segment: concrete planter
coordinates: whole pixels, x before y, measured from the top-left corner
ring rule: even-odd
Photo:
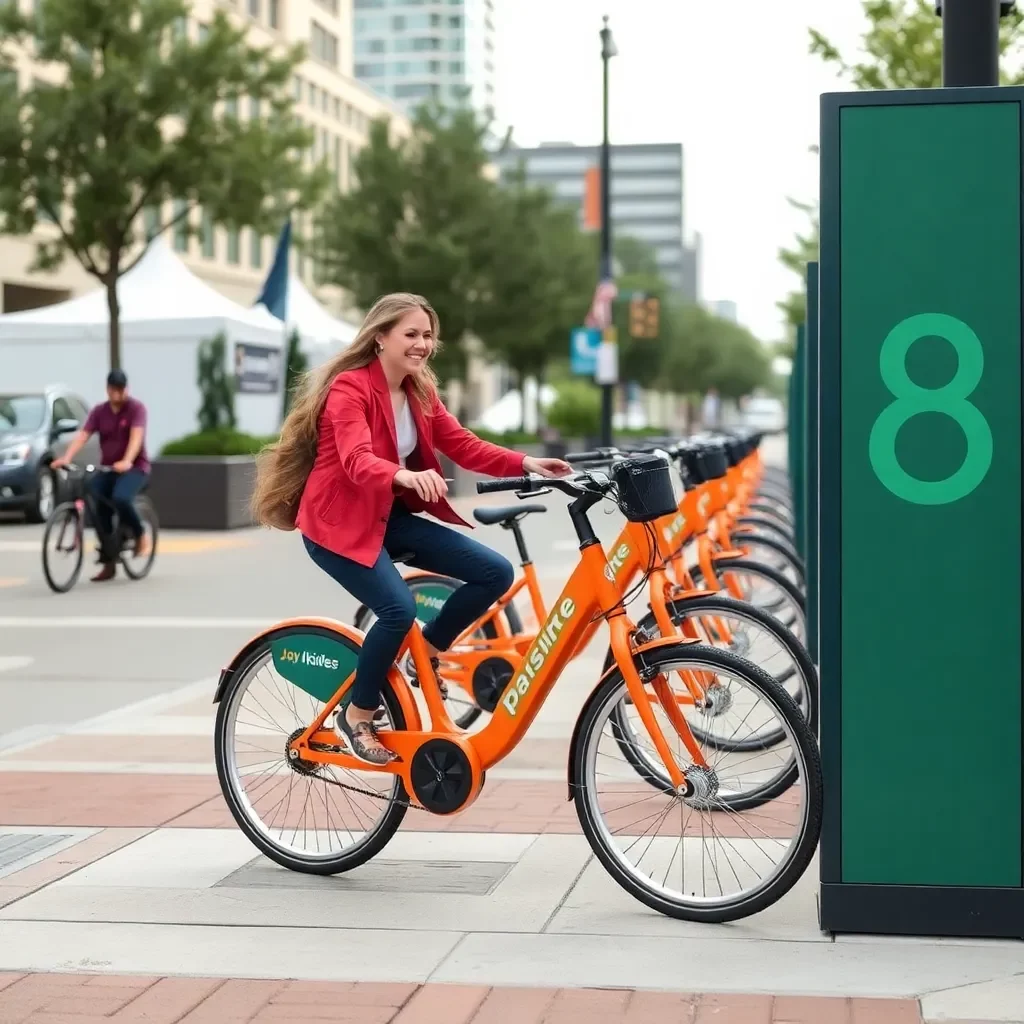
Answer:
[[[158,457],[153,463],[148,493],[155,506],[161,529],[226,530],[253,526],[249,506],[255,479],[255,459],[251,456],[196,457]]]

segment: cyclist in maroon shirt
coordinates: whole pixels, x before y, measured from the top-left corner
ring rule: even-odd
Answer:
[[[94,432],[99,435],[102,464],[113,469],[114,473],[96,473],[91,479],[89,485],[95,495],[114,503],[121,521],[135,537],[135,555],[147,555],[148,541],[133,502],[149,475],[150,466],[145,447],[146,408],[141,402],[127,394],[127,376],[122,370],[114,369],[107,376],[108,401],[93,407],[81,429],[69,445],[64,456],[51,463],[55,469],[70,462]],[[98,500],[97,511],[101,569],[92,581],[106,581],[116,575],[117,554],[112,543],[112,510],[108,504]]]

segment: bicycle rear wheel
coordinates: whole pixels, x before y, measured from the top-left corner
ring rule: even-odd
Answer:
[[[573,795],[581,825],[596,856],[619,885],[644,904],[668,916],[692,921],[725,922],[756,914],[781,899],[801,877],[813,857],[820,834],[822,807],[821,762],[813,733],[796,704],[774,680],[748,661],[709,646],[679,644],[652,649],[641,656],[643,665],[661,674],[672,688],[683,671],[709,672],[742,687],[778,720],[794,770],[794,783],[780,797],[760,806],[741,810],[725,802],[722,795],[746,784],[759,788],[763,774],[774,770],[774,762],[699,745],[705,764],[697,766],[662,715],[658,718],[688,783],[685,794],[652,789],[620,754],[611,719],[628,691],[618,668],[609,674],[584,707],[573,755]]]
[[[57,593],[65,593],[73,588],[80,574],[84,557],[83,526],[82,516],[77,507],[72,501],[58,506],[48,519],[43,535],[42,558],[44,576],[51,590]],[[52,556],[50,545],[52,541],[54,545]]]
[[[148,542],[148,551],[140,557],[134,556],[134,547],[122,547],[120,561],[127,575],[134,580],[140,580],[148,575],[155,561],[159,530],[157,515],[152,502],[143,495],[135,500],[135,506],[143,525],[144,536]]]
[[[290,760],[286,752],[290,739],[307,727],[323,709],[322,703],[284,678],[275,668],[274,647],[276,640],[301,651],[305,644],[330,641],[358,657],[358,645],[344,635],[322,627],[305,626],[280,628],[257,639],[232,672],[219,704],[215,727],[215,762],[223,796],[239,828],[264,855],[292,871],[315,874],[334,874],[355,868],[377,854],[390,841],[407,812],[408,800],[401,779],[394,775]],[[387,716],[379,725],[384,729],[405,729],[403,711],[387,680],[380,694]]]

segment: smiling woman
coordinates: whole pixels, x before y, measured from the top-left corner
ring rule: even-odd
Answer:
[[[394,756],[380,743],[374,726],[383,680],[416,616],[416,602],[394,563],[400,561],[463,581],[424,630],[429,653],[435,659],[512,584],[511,563],[491,549],[417,513],[427,513],[446,524],[468,526],[446,500],[447,488],[436,451],[470,471],[495,476],[521,476],[532,471],[547,476],[566,475],[571,468],[561,460],[531,458],[484,441],[462,426],[442,404],[430,360],[440,346],[438,317],[425,298],[405,292],[382,297],[368,313],[355,340],[343,353],[304,380],[277,444],[261,452],[253,505],[257,521],[286,530],[298,529],[311,559],[377,616],[361,647],[351,702],[339,711],[335,725],[356,757],[383,765]]]

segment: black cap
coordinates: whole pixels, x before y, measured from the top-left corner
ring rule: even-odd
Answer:
[[[106,380],[107,386],[117,388],[125,388],[127,385],[127,377],[123,370],[119,369],[114,369],[109,372]]]

